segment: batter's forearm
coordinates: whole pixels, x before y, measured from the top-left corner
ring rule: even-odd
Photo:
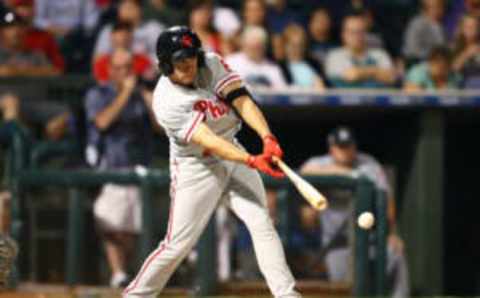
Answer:
[[[242,118],[247,124],[250,127],[262,138],[263,138],[271,134],[269,126],[262,112],[254,101],[248,96],[242,96],[237,99],[232,103],[235,108]]]
[[[192,139],[193,142],[201,146],[210,153],[223,159],[237,162],[242,163],[246,163],[250,155],[247,152],[228,141],[220,137],[211,131],[209,127],[205,124],[201,123],[198,127],[193,134]]]

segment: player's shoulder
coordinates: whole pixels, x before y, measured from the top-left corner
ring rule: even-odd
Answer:
[[[192,106],[194,98],[198,98],[194,92],[176,85],[171,82],[168,77],[162,76],[159,80],[154,90],[153,95],[153,109],[161,114],[165,112],[167,113],[171,111],[180,110],[185,110]]]

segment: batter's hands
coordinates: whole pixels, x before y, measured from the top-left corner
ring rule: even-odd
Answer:
[[[283,151],[280,146],[275,136],[271,135],[268,135],[263,138],[263,154],[267,155],[271,158],[273,156],[275,156],[282,160],[283,155]]]
[[[262,154],[260,155],[250,156],[247,161],[247,163],[251,168],[258,169],[258,170],[271,176],[277,178],[281,178],[285,177],[285,174],[274,166],[272,163],[271,156],[266,154]]]

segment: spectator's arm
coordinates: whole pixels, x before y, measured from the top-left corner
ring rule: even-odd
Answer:
[[[316,76],[314,79],[314,88],[319,91],[324,91],[326,89],[326,85],[323,80],[320,76]]]
[[[144,88],[142,88],[141,93],[142,93],[142,97],[147,108],[149,114],[149,118],[154,131],[161,133],[164,133],[164,131],[162,127],[161,127],[156,119],[153,109],[153,92]]]
[[[70,115],[67,111],[63,113],[54,117],[48,121],[47,125],[45,128],[45,134],[49,140],[58,140],[60,139],[66,134],[68,126],[68,122]]]
[[[300,172],[301,174],[306,175],[338,175],[347,176],[351,175],[352,171],[350,168],[338,166],[338,165],[333,164],[323,165],[325,164],[306,163],[305,165],[301,167]]]
[[[457,55],[454,59],[452,65],[453,69],[458,72],[462,70],[470,58],[478,53],[480,49],[478,45],[474,45],[467,48]]]
[[[423,80],[421,70],[420,72],[419,66],[414,66],[408,72],[405,79],[404,88],[403,86],[404,91],[409,92],[416,92],[424,90],[422,83]]]
[[[98,129],[102,131],[107,130],[116,120],[120,114],[127,104],[130,97],[134,89],[137,80],[133,77],[129,77],[125,82],[114,101],[109,105],[102,110],[97,113],[95,117],[94,122]]]

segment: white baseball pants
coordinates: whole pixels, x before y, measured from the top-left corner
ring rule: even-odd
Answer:
[[[250,232],[259,266],[274,297],[301,297],[294,289],[295,282],[286,262],[284,253],[280,240],[271,220],[266,205],[265,189],[258,173],[244,165],[231,162],[223,161],[210,165],[183,160],[178,162],[174,161],[172,167],[171,204],[167,234],[156,250],[153,251],[145,261],[136,277],[124,291],[124,298],[140,297],[145,298],[154,298],[163,288],[171,275],[197,242],[213,213],[219,204],[226,204],[245,224]]]

